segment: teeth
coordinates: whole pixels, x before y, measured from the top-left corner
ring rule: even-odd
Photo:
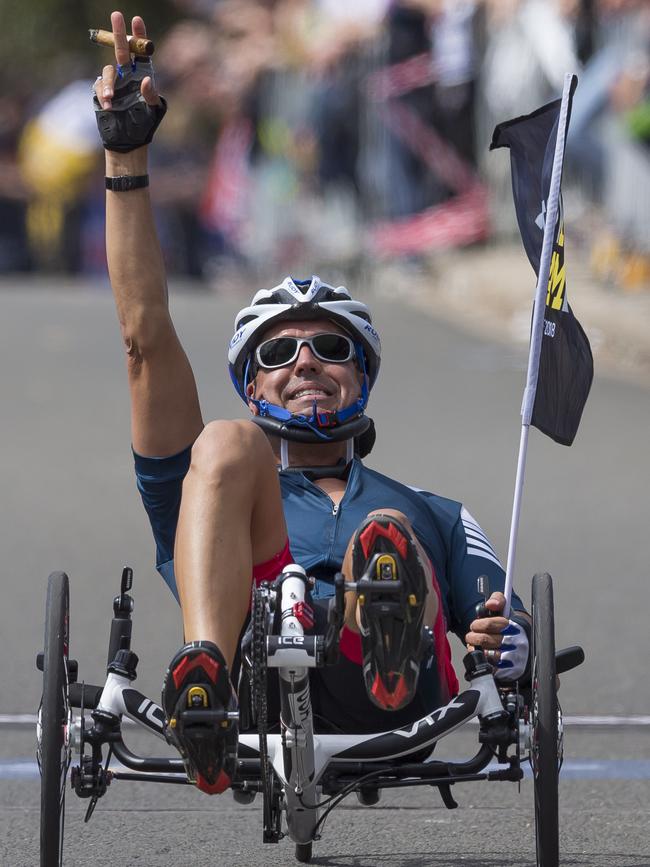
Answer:
[[[314,390],[310,389],[308,390],[304,390],[297,392],[294,396],[294,400],[304,396],[311,396],[315,397],[324,396],[328,396],[326,391],[320,390]]]

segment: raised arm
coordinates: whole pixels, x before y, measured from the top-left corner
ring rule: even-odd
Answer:
[[[148,456],[166,456],[178,452],[195,440],[203,426],[194,375],[174,328],[169,311],[166,281],[162,254],[154,223],[148,188],[143,187],[123,192],[106,190],[106,239],[109,273],[126,353],[131,404],[132,444],[136,452]],[[147,144],[125,152],[106,149],[106,177],[110,178],[146,176],[148,167]],[[94,86],[102,110],[118,112],[121,99],[119,92],[121,82],[113,65],[107,65]],[[122,12],[112,12],[111,18],[117,64],[128,71],[131,62]],[[155,107],[161,104],[151,76],[142,79],[141,92],[148,106]],[[146,32],[142,17],[133,17],[132,35],[145,36]],[[118,130],[114,137],[118,147],[130,133]],[[104,142],[111,137],[102,132]]]

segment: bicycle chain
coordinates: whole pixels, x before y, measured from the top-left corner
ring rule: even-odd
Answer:
[[[254,588],[253,593],[251,618],[252,630],[252,709],[258,732],[259,740],[260,770],[262,789],[264,817],[264,840],[278,840],[280,836],[280,810],[275,808],[273,772],[270,767],[268,752],[267,657],[266,640],[268,629],[268,599],[263,588]]]
[[[267,609],[266,600],[261,589],[255,588],[253,592],[251,618],[252,642],[251,654],[252,668],[252,691],[251,695],[253,716],[260,734],[266,740],[267,726],[267,669],[266,646],[267,622]]]

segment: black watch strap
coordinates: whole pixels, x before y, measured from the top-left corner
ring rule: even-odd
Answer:
[[[149,174],[134,176],[128,175],[112,177],[106,177],[105,180],[106,189],[115,192],[126,192],[147,187],[149,184]]]

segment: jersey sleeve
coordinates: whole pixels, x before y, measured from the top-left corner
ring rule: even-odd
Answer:
[[[174,543],[181,498],[183,480],[190,466],[191,446],[176,455],[162,458],[141,456],[134,452],[134,457],[137,486],[150,522],[156,545],[156,567],[169,584],[165,567],[173,561]]]
[[[503,592],[505,584],[505,573],[498,556],[482,528],[465,507],[462,507],[457,521],[452,531],[450,568],[451,612],[451,627],[463,641],[471,623],[476,617],[476,606],[484,600],[478,591],[477,580],[482,574],[488,577],[490,593],[497,591]],[[511,603],[513,609],[525,610],[521,600],[513,591]]]

